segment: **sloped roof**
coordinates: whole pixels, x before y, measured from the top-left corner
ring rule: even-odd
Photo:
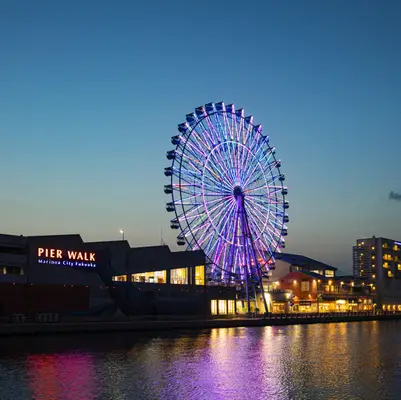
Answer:
[[[335,271],[338,269],[327,264],[321,262],[302,255],[299,255],[287,253],[281,253],[281,260],[291,264],[293,265],[297,265],[302,267],[306,267],[313,270],[324,269],[326,269]]]

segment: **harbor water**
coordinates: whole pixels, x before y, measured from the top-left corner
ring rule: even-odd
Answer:
[[[109,333],[8,338],[0,338],[0,400],[50,399],[86,400],[93,399],[253,399],[306,399],[399,399],[401,391],[401,321],[359,322],[244,328],[229,328],[192,331],[181,331],[137,333]]]

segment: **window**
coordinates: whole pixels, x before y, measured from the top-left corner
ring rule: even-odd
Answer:
[[[213,315],[217,315],[218,311],[217,313],[217,300],[211,300],[211,314]]]
[[[227,301],[225,300],[218,300],[218,311],[219,315],[226,315],[227,313]]]
[[[188,277],[187,268],[179,268],[177,269],[173,269],[169,272],[171,273],[170,282],[172,284],[188,284]]]
[[[117,282],[127,282],[127,275],[122,275],[120,276],[114,276],[112,277],[112,281]]]
[[[333,270],[325,270],[325,277],[334,277],[335,275]]]
[[[22,268],[18,267],[1,267],[0,272],[0,274],[9,275],[24,275],[24,271]]]
[[[323,271],[321,270],[312,270],[309,272],[314,273],[319,275],[323,275]]]
[[[205,285],[205,268],[202,264],[202,266],[196,266],[195,269],[195,285]]]
[[[392,272],[392,271],[389,270],[388,273],[388,277],[391,278],[394,276]]]
[[[233,300],[228,300],[228,314],[235,314],[235,301]]]
[[[388,262],[384,262],[383,264],[383,268],[389,268],[389,263]]]
[[[384,254],[383,257],[384,260],[388,261],[392,261],[392,256],[389,254]]]
[[[401,271],[401,265],[400,262],[397,266],[398,270]]]
[[[302,281],[301,284],[301,291],[304,292],[309,292],[310,288],[310,284],[308,280],[304,281]]]
[[[393,250],[395,251],[399,251],[400,249],[401,248],[397,245],[394,245]]]
[[[167,282],[166,277],[166,272],[165,270],[163,271],[156,271],[146,272],[142,273],[132,274],[132,280],[133,282],[142,283],[157,283],[162,284]]]
[[[388,246],[389,248],[388,243],[383,243],[382,246],[382,248],[388,248]]]

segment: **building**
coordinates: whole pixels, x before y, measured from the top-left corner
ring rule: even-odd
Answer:
[[[30,315],[41,313],[58,313],[68,315],[93,315],[112,314],[119,310],[128,315],[172,314],[209,315],[227,315],[235,313],[236,288],[230,287],[207,287],[205,280],[205,256],[203,251],[179,252],[171,252],[168,246],[155,246],[132,249],[126,240],[99,242],[84,242],[79,234],[66,235],[28,236],[0,235],[0,317],[18,313]]]
[[[337,270],[338,269],[334,267],[308,257],[301,255],[292,254],[286,253],[281,253],[279,256],[279,260],[276,261],[276,270],[272,274],[273,279],[285,273],[294,272],[312,273],[321,277],[330,278],[334,278]]]
[[[362,278],[356,279],[352,276],[336,276],[337,268],[331,266],[316,260],[301,255],[287,254],[282,254],[270,278],[264,282],[268,292],[267,298],[271,312],[276,313],[312,313],[351,312],[373,311],[373,300],[372,287]]]
[[[377,238],[373,236],[372,238],[360,239],[356,240],[356,246],[353,247],[353,277],[365,280],[366,284],[371,286],[372,291],[375,295],[375,305],[377,310],[390,311],[401,311],[401,242],[394,240],[381,237]]]

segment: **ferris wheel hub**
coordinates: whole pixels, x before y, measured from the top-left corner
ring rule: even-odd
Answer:
[[[244,196],[244,193],[241,187],[239,186],[235,186],[233,190],[233,194],[236,200],[239,196]]]

